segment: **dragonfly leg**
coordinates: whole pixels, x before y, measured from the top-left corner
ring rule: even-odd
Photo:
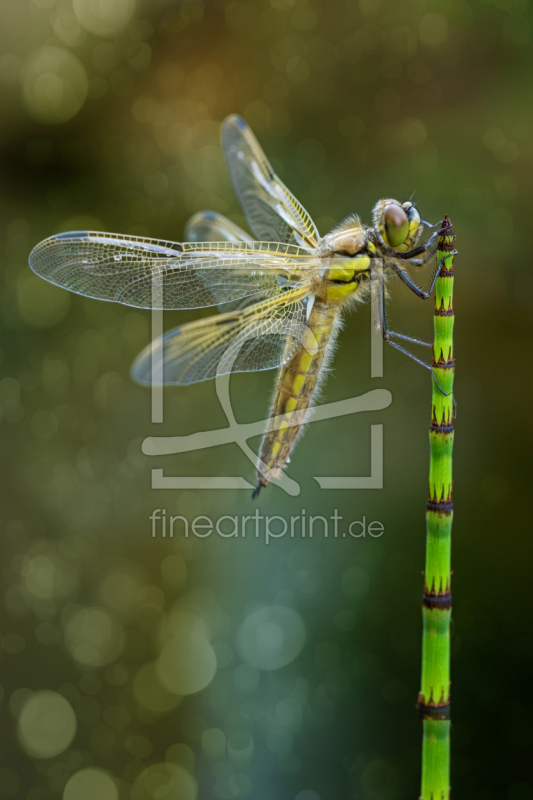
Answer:
[[[402,254],[397,254],[396,257],[408,262],[415,266],[420,266],[427,262],[437,251],[437,246],[430,249],[434,242],[435,238],[440,231],[438,231],[423,245],[421,245],[406,253]],[[414,256],[424,255],[425,257],[419,260],[417,259],[418,263],[414,264]]]
[[[427,220],[421,218],[421,221],[420,219],[421,224],[429,228],[430,229],[434,229],[438,227],[438,226],[442,226],[442,221],[440,221],[434,224],[429,223]],[[447,226],[444,226],[444,230],[448,230],[447,229],[452,227],[450,222]]]
[[[403,260],[409,260],[417,255],[427,254],[425,258],[418,264],[411,264],[414,266],[421,266],[436,252],[437,248],[435,248],[428,253],[429,248],[432,246],[439,234],[440,234],[449,227],[451,228],[451,222],[450,225],[445,227],[443,230],[441,227],[431,235],[427,242],[423,245],[421,245],[406,253],[402,254],[397,254],[397,257]],[[442,223],[436,223],[438,224],[433,226],[428,224],[428,227],[435,228]]]
[[[420,248],[420,252],[414,254],[422,255],[423,253],[424,258],[414,258],[411,256],[406,260],[410,267],[411,266],[420,267],[425,265],[435,254],[438,248],[436,246],[429,250],[425,248]]]
[[[440,273],[444,261],[452,255],[458,254],[456,250],[454,252],[447,255],[440,259],[436,270],[431,282],[430,288],[426,291],[419,287],[417,283],[399,267],[393,264],[392,266],[398,276],[405,284],[412,291],[421,299],[428,299],[432,293],[437,279]]]
[[[432,377],[441,393],[448,397],[450,393],[445,392],[438,381],[434,373],[432,366],[426,363],[395,342],[391,340],[390,336],[395,336],[402,339],[426,346],[432,347],[432,345],[413,338],[402,335],[388,330],[386,319],[385,296],[382,292],[381,301],[382,307],[381,311],[382,317],[382,328],[384,341],[406,355],[414,361],[422,366],[431,372]]]
[[[432,347],[431,343],[412,337],[389,330],[388,332],[388,336],[397,338],[413,343],[426,347]]]

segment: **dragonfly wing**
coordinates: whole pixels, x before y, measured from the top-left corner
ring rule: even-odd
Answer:
[[[123,303],[134,307],[176,309],[207,307],[270,291],[279,292],[286,282],[307,284],[318,267],[318,259],[311,257],[305,249],[294,246],[259,242],[175,243],[130,236],[91,232],[72,232],[53,236],[37,245],[30,255],[30,265],[34,272],[52,283],[88,297]]]
[[[212,242],[225,241],[232,242],[253,241],[252,237],[237,225],[222,215],[214,211],[207,210],[196,213],[188,222],[185,229],[185,240],[192,242]]]
[[[188,222],[185,229],[185,237],[187,241],[195,242],[216,241],[227,241],[232,242],[253,241],[252,237],[236,224],[217,212],[207,210],[196,213]],[[217,304],[219,309],[223,313],[243,308],[251,304],[258,302],[263,298],[254,294],[245,298],[240,298],[236,300]]]
[[[225,118],[222,129],[222,143],[233,187],[242,207],[251,230],[259,240],[276,241],[301,245],[312,248],[316,247],[319,235],[315,225],[306,211],[276,175],[251,130],[244,120],[235,114]]]
[[[243,310],[192,322],[171,331],[153,342],[139,355],[132,368],[132,378],[142,384],[152,385],[152,374],[161,376],[161,383],[183,385],[202,381],[231,372],[244,372],[265,370],[278,366],[290,360],[300,347],[306,325],[306,313],[308,290],[304,287],[298,287]]]

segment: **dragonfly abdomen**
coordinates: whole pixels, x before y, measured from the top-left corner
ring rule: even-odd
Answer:
[[[324,303],[317,298],[307,322],[307,327],[301,347],[289,362],[281,367],[269,418],[269,426],[263,437],[258,459],[257,474],[258,489],[262,486],[266,486],[273,479],[278,479],[288,460],[308,416],[331,355],[338,327],[338,311],[333,305]]]

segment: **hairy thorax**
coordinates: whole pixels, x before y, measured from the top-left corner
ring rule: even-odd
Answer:
[[[333,231],[322,239],[318,248],[321,261],[323,265],[320,271],[320,278],[313,289],[316,297],[328,304],[340,304],[355,297],[363,280],[368,277],[376,248],[367,232],[357,220],[353,220],[349,226]]]

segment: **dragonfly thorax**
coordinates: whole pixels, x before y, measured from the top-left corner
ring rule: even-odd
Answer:
[[[327,302],[336,303],[348,298],[357,292],[362,276],[368,273],[371,263],[371,253],[376,251],[369,238],[368,231],[364,229],[357,216],[351,216],[323,238],[319,245],[319,251],[324,265],[321,271],[322,284],[319,295]]]
[[[325,255],[353,256],[365,248],[368,241],[368,237],[366,232],[358,220],[354,223],[353,219],[349,219],[350,225],[345,227],[346,223],[341,223],[341,225],[323,238],[320,244],[321,253]]]
[[[322,283],[318,293],[324,301],[335,303],[347,298],[354,294],[358,289],[363,275],[367,275],[370,269],[371,257],[366,253],[359,253],[352,257],[334,255],[324,258],[324,267],[321,273]]]

